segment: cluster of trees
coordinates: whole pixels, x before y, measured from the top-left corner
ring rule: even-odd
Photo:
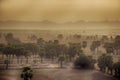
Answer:
[[[2,51],[3,59],[5,59],[6,69],[8,69],[8,64],[13,63],[13,60],[16,56],[18,65],[20,62],[20,57],[21,59],[21,64],[23,59],[22,60],[23,55],[26,59],[27,64],[28,62],[28,58],[30,55],[30,53],[31,49],[29,49],[30,47],[31,46],[27,47],[26,48],[26,44],[22,45],[24,44],[17,45],[13,44],[15,45],[5,45],[1,47],[0,46],[1,50],[0,49],[1,53]],[[5,57],[7,58],[4,58]]]
[[[120,43],[120,36],[119,35],[115,36],[115,38],[112,37],[112,35],[109,39],[108,36],[104,35],[100,38],[99,39],[98,35],[93,36],[97,39],[91,39],[93,40],[89,39],[92,41],[90,46],[90,50],[95,54],[96,52],[96,54],[99,53],[99,46],[103,45],[103,46],[105,49],[107,53],[111,53],[116,54],[118,55],[120,51],[120,45],[119,47]],[[5,38],[8,44],[17,44],[22,42],[17,38],[16,39],[12,33],[9,33],[5,35]],[[28,36],[28,40],[29,39],[35,42],[36,41],[38,41],[38,37],[36,35],[32,34],[33,35]],[[90,37],[92,36],[86,36],[86,40],[82,42],[81,41],[82,45],[80,45],[84,48],[88,47],[87,46],[87,42],[89,38]],[[57,40],[59,41],[63,41],[61,40],[65,39],[64,35],[62,34],[58,34],[57,36]],[[72,36],[74,37],[73,38],[78,40],[82,40],[82,36],[77,34],[76,34]],[[81,39],[78,39],[79,38]]]
[[[36,60],[39,55],[40,62],[43,62],[43,58],[47,58],[51,59],[52,62],[54,62],[54,60],[58,60],[56,61],[60,62],[62,68],[63,62],[64,61],[73,61],[75,56],[78,55],[83,52],[82,50],[82,46],[84,49],[87,45],[87,42],[84,41],[82,44],[78,43],[69,43],[68,45],[66,44],[61,44],[60,45],[59,40],[53,40],[45,41],[44,39],[40,38],[36,40],[36,43],[24,43],[20,41],[21,42],[14,42],[15,40],[14,36],[12,36],[14,35],[10,33],[6,35],[6,40],[8,44],[6,44],[8,45],[0,44],[0,53],[1,51],[4,59],[5,59],[6,69],[8,69],[8,64],[13,63],[13,59],[17,58],[17,62],[18,64],[23,63],[23,58],[26,59],[26,63],[29,63],[29,60],[28,60],[32,55],[34,58],[35,63],[38,60]],[[63,36],[59,35],[60,38],[63,38],[61,37]]]
[[[92,56],[87,56],[84,54],[79,54],[79,55],[74,62],[74,67],[78,69],[93,69],[94,68],[94,64],[97,63],[98,67],[100,68],[100,72],[101,71],[108,74],[118,78],[120,78],[120,61],[116,62],[114,62],[112,56],[108,54],[103,54],[98,57],[97,61],[92,58]]]
[[[6,69],[8,69],[8,64],[13,63],[13,59],[16,57],[17,58],[17,62],[18,64],[23,62],[23,58],[26,59],[26,63],[29,63],[29,59],[31,55],[32,56],[34,57],[34,60],[36,63],[39,56],[39,62],[41,62],[41,64],[44,60],[44,58],[51,59],[51,60],[53,63],[56,59],[60,64],[61,69],[63,66],[63,64],[66,60],[66,62],[70,61],[70,62],[74,61],[74,64],[75,68],[85,69],[94,68],[94,64],[96,61],[90,56],[85,56],[87,55],[81,53],[84,53],[82,49],[86,48],[87,46],[87,41],[83,41],[82,43],[76,43],[60,44],[59,40],[62,40],[64,38],[62,34],[58,35],[58,40],[52,40],[46,41],[42,38],[38,38],[38,40],[34,35],[31,37],[34,41],[36,38],[36,43],[24,43],[19,40],[16,40],[16,38],[14,38],[13,34],[10,34],[10,33],[6,35],[6,40],[8,44],[7,45],[1,44],[0,45],[0,51],[3,53],[1,54],[6,56],[5,62],[6,66]],[[96,49],[98,54],[98,49],[100,45],[104,45],[104,49],[105,48],[107,53],[114,53],[119,54],[120,52],[120,36],[116,36],[113,42],[105,42],[109,39],[105,36],[100,40],[102,41],[93,41],[90,47],[91,51],[93,51],[94,54]],[[97,63],[98,61],[98,65],[101,71],[105,72],[106,68],[108,68],[108,72],[111,74],[113,74],[117,77],[120,77],[120,62],[114,63],[112,57],[107,54],[106,54],[99,56]],[[78,37],[80,37],[79,35]],[[4,59],[4,56],[3,57]]]
[[[9,33],[5,35],[5,39],[8,45],[9,44],[17,44],[22,42],[17,38],[16,39],[12,33]]]
[[[106,52],[110,54],[111,53],[118,55],[120,55],[120,36],[118,36],[120,35],[116,36],[113,42],[106,42],[104,45],[105,50],[106,48]]]
[[[106,72],[111,75],[113,75],[118,78],[120,78],[120,62],[115,62],[114,64],[113,60],[112,56],[111,56],[107,54],[101,54],[103,55],[99,56],[98,61],[98,65],[100,69],[100,71],[105,72]],[[106,69],[107,69],[107,70],[106,71]]]
[[[106,53],[111,54],[111,53],[114,54],[119,55],[120,53],[120,36],[119,35],[114,38],[116,39],[111,38],[114,40],[110,41],[109,40],[107,36],[103,36],[101,40],[93,41],[90,47],[90,49],[95,55],[95,50],[98,55],[99,51],[99,46],[101,46],[101,45],[105,48],[106,52]]]

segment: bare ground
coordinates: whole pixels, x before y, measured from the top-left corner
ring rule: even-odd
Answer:
[[[84,70],[68,69],[34,69],[34,76],[32,80],[117,80],[115,79],[114,78],[107,75],[98,71],[92,70]],[[22,80],[20,77],[21,70],[3,70],[5,71],[0,71],[0,80]]]

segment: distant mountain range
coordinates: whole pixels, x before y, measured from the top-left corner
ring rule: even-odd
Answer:
[[[82,21],[72,22],[58,23],[46,20],[44,21],[0,21],[0,28],[1,30],[6,29],[20,29],[24,30],[25,29],[36,30],[40,29],[41,30],[47,30],[45,29],[50,30],[105,30],[109,31],[114,30],[114,31],[116,30],[120,30],[120,22],[118,21]]]
[[[6,21],[0,21],[0,23],[35,23],[48,24],[70,24],[83,23],[120,23],[120,21],[116,20],[112,21],[106,21],[108,20],[104,21],[86,21],[82,20],[74,22],[69,22],[59,23],[47,20],[39,21],[20,21],[12,20],[8,20]]]

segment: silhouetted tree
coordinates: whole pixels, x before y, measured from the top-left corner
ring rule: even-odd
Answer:
[[[60,55],[62,56],[59,56],[58,61],[60,62],[60,66],[62,69],[63,65],[63,61],[65,60],[64,56]]]
[[[116,62],[115,64],[114,62],[113,68],[115,71],[115,75],[114,76],[118,78],[120,78],[120,62]]]
[[[68,52],[69,57],[70,61],[77,55],[80,55],[78,54],[83,53],[82,49],[81,48],[81,44],[79,43],[69,43]]]
[[[21,42],[19,39],[15,38],[14,37],[13,33],[7,33],[5,36],[5,38],[8,44],[11,45],[16,44],[20,44]]]
[[[113,63],[113,61],[112,56],[106,54],[102,54],[102,55],[98,57],[98,65],[100,69],[100,71],[106,72],[105,71],[105,70],[108,66],[109,69]]]
[[[86,56],[86,55],[81,53],[76,59],[74,63],[74,67],[80,69],[90,69],[94,68],[94,60],[90,57]]]
[[[41,64],[43,62],[43,58],[45,54],[45,48],[40,48],[39,50],[39,54],[38,52],[40,59],[41,57]]]
[[[61,40],[64,38],[63,35],[64,34],[58,34],[57,37],[60,41]]]
[[[106,52],[110,54],[110,53],[114,53],[114,44],[112,43],[106,43],[105,42],[104,47],[106,50]]]
[[[29,67],[24,67],[22,73],[21,74],[21,78],[23,78],[25,80],[31,80],[33,76],[33,72],[31,68]]]
[[[94,53],[96,48],[97,50],[97,54],[98,52],[98,48],[101,44],[100,41],[93,41],[91,46],[90,47],[91,51],[94,51]]]
[[[87,42],[85,41],[82,42],[82,47],[85,48],[87,47]]]
[[[115,37],[115,39],[114,46],[117,54],[119,54],[120,52],[120,36],[119,35]]]

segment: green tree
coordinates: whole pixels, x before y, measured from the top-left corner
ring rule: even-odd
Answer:
[[[45,54],[45,49],[44,48],[40,48],[40,50],[38,54],[40,55],[38,56],[42,59],[40,60],[42,64],[43,61],[43,58]]]
[[[23,53],[26,59],[26,63],[28,64],[29,62],[29,56],[31,55],[29,51],[28,50],[24,50]]]
[[[109,40],[108,36],[104,35],[103,35],[101,39],[101,41],[103,44]]]
[[[10,62],[11,56],[11,55],[14,51],[13,47],[9,46],[5,46],[3,49],[3,52],[6,56],[8,61],[9,60]]]
[[[39,38],[38,40],[37,38],[37,43],[42,49],[45,45],[45,40],[44,42],[43,38]]]
[[[100,71],[106,72],[105,71],[105,69],[108,68],[110,69],[113,63],[113,61],[112,56],[106,54],[102,54],[102,55],[98,57],[98,65],[100,69]]]
[[[8,68],[8,64],[9,66],[10,62],[7,58],[6,60],[4,60],[5,65],[6,63],[6,71]]]
[[[93,41],[90,47],[91,51],[94,51],[94,53],[96,48],[97,52],[98,54],[98,48],[101,44],[101,42],[99,41]]]
[[[6,55],[7,59],[3,62],[6,64],[6,69],[8,69],[8,64],[10,64],[10,56],[12,52],[13,54],[13,48],[10,46],[6,46],[5,48],[4,46],[3,53]]]
[[[31,41],[33,41],[37,40],[37,36],[33,34],[29,37]]]
[[[23,78],[25,80],[31,80],[33,76],[33,72],[31,68],[29,67],[24,67],[22,73],[21,74],[21,78]]]
[[[119,55],[120,51],[120,36],[119,35],[115,37],[114,48],[115,46],[116,54]]]
[[[81,48],[81,44],[79,43],[69,43],[68,52],[67,50],[69,57],[70,61],[72,61],[72,60],[75,56],[81,54],[79,53],[83,53],[82,49]]]
[[[53,63],[54,60],[54,56],[55,57],[57,53],[56,52],[55,46],[56,42],[49,41],[46,43],[45,50],[46,56],[47,58],[51,58]]]
[[[64,38],[63,35],[64,34],[58,34],[57,37],[60,41],[61,40]]]
[[[116,62],[115,64],[114,62],[113,68],[115,71],[115,75],[114,76],[118,78],[120,78],[120,62]]]
[[[85,41],[82,42],[82,47],[85,48],[87,47],[87,42]]]
[[[114,53],[114,44],[112,43],[106,43],[105,42],[104,47],[106,50],[106,52],[110,54],[110,53]]]
[[[0,44],[0,52],[2,56],[2,59],[4,59],[4,55],[3,51],[5,46],[4,44]]]
[[[76,59],[74,63],[74,67],[80,69],[90,69],[94,68],[94,63],[95,63],[93,59],[91,58],[93,57],[89,57],[84,54],[80,54]]]
[[[20,57],[24,55],[24,47],[18,47],[18,46],[14,48],[14,54],[15,54],[17,58],[17,62],[19,65],[20,61]],[[22,64],[22,61],[21,62]]]
[[[58,61],[60,62],[60,66],[62,69],[63,65],[63,61],[65,60],[64,56],[60,55],[62,56],[59,56]]]
[[[22,42],[20,40],[14,37],[13,33],[7,33],[5,36],[5,38],[7,42],[7,43],[11,45],[12,44],[20,44]]]
[[[37,44],[33,43],[27,43],[23,44],[23,45],[25,49],[26,50],[30,52],[30,54],[31,52],[33,56],[34,55],[36,61],[36,58],[38,54],[39,50],[39,46]]]
[[[6,34],[5,38],[8,44],[14,43],[13,42],[13,40],[14,38],[12,33],[7,33],[9,34]]]

